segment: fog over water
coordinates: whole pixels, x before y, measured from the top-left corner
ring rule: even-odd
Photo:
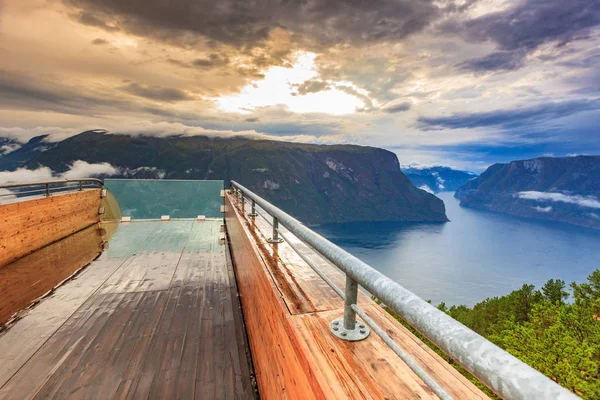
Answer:
[[[435,305],[443,301],[448,305],[455,304],[472,305],[488,297],[504,295],[526,283],[535,284],[538,288],[550,278],[581,282],[595,269],[600,267],[600,231],[571,226],[566,224],[532,220],[459,207],[459,201],[449,192],[437,194],[445,203],[450,222],[443,224],[387,223],[358,223],[325,225],[315,229],[321,234],[423,298],[432,300]]]

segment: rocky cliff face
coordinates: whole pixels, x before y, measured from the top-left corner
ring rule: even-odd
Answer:
[[[202,137],[171,137],[163,138],[106,134],[89,131],[62,141],[52,149],[39,154],[26,164],[29,169],[45,165],[58,172],[64,172],[73,161],[82,160],[91,163],[107,162],[120,169],[122,176],[132,178],[203,179],[236,180],[307,224],[359,221],[447,221],[443,202],[434,196],[413,186],[401,171],[396,155],[388,151],[370,147],[343,145],[326,146],[242,139],[225,139]]]
[[[477,174],[471,172],[456,170],[448,167],[440,166],[434,166],[436,167],[422,168],[411,167],[402,169],[403,173],[408,177],[415,186],[424,190],[434,193],[445,191],[454,191],[459,187],[463,185],[470,180],[475,178]]]
[[[580,156],[560,158],[542,158],[512,162],[507,164],[497,164],[490,167],[476,179],[465,184],[456,191],[455,197],[461,200],[461,206],[490,210],[525,217],[559,221],[592,228],[600,229],[600,156]]]

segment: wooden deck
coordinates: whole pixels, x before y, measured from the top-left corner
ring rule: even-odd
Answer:
[[[253,398],[253,393],[244,330],[237,300],[237,290],[232,268],[228,262],[221,221],[159,221],[124,224],[114,223],[102,224],[110,237],[108,249],[76,277],[58,288],[7,331],[0,334],[0,399],[35,399],[131,398],[190,399]]]

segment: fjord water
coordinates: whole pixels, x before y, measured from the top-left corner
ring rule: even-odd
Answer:
[[[549,279],[562,279],[569,283],[573,281],[583,282],[594,269],[600,268],[600,232],[565,224],[525,219],[460,207],[459,202],[450,192],[436,194],[445,202],[448,217],[451,222],[441,224],[421,223],[355,223],[326,225],[316,228],[319,233],[423,298],[432,300],[434,305],[444,301],[447,305],[462,304],[471,306],[488,297],[504,295],[526,283],[535,284],[538,289]]]

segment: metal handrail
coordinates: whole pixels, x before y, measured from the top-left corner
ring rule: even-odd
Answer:
[[[27,194],[42,193],[48,198],[52,192],[64,191],[66,189],[73,189],[81,191],[81,190],[89,188],[103,187],[105,183],[101,180],[96,178],[81,178],[79,179],[68,179],[22,183],[4,184],[0,185],[0,189],[32,188],[39,187],[43,188],[24,191],[18,191],[0,194],[0,197],[9,196],[17,196]],[[64,185],[59,187],[52,187],[57,185]],[[69,184],[77,184],[73,186],[69,186]]]
[[[509,399],[580,399],[576,395],[556,383],[536,370],[463,325],[402,286],[305,226],[297,220],[235,181],[231,181],[231,188],[245,201],[246,197],[252,200],[252,214],[256,214],[256,204],[273,218],[273,235],[270,241],[276,245],[280,235],[277,225],[280,224],[324,258],[332,263],[346,275],[347,285],[345,299],[344,321],[351,312],[355,319],[356,312],[372,327],[376,334],[385,333],[372,321],[367,321],[368,316],[358,308],[355,296],[353,302],[348,300],[348,284],[360,284],[425,336],[502,398]],[[385,342],[398,354],[397,344],[380,335]],[[427,380],[426,382],[441,398],[450,398],[445,392],[438,393]],[[409,361],[405,360],[410,368],[423,378]],[[340,294],[341,290],[335,286],[336,293]],[[331,287],[333,282],[325,280]]]

